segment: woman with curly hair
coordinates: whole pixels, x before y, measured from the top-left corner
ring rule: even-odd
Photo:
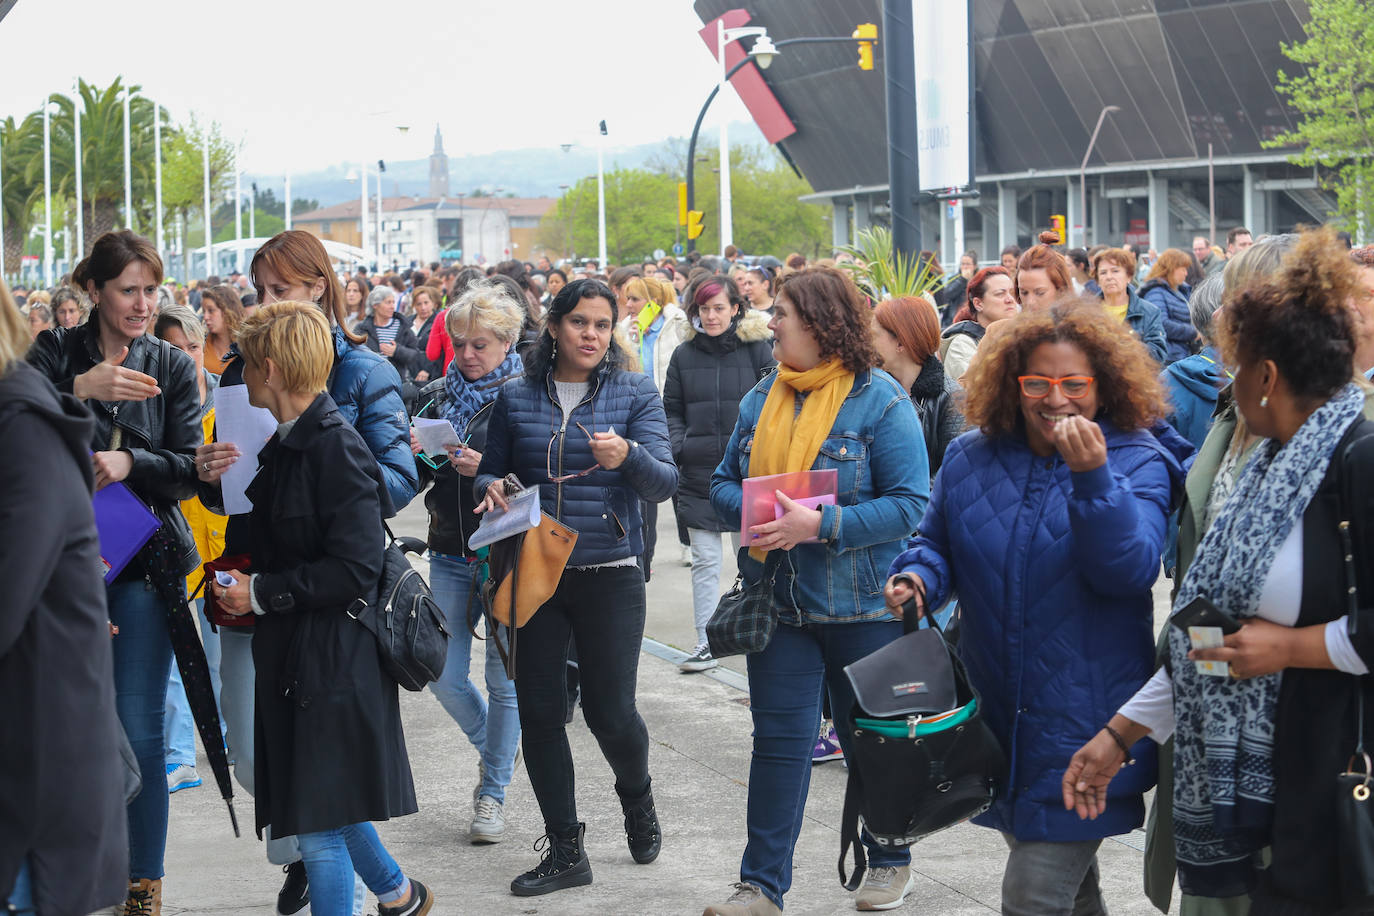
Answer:
[[[1006,752],[1012,769],[992,808],[973,822],[1001,831],[1010,851],[1002,886],[1002,912],[1008,914],[1103,913],[1095,854],[1104,837],[1130,832],[1144,821],[1143,793],[1154,783],[1155,757],[1147,741],[1132,751],[1139,762],[1123,774],[1101,819],[1085,823],[1062,805],[1061,783],[1069,756],[1100,729],[1107,715],[1147,681],[1153,670],[1153,584],[1158,574],[1172,494],[1183,483],[1180,464],[1148,431],[1167,409],[1156,365],[1129,329],[1092,303],[1068,301],[1014,318],[1010,332],[989,341],[970,372],[965,416],[976,429],[949,446],[932,500],[912,547],[892,563],[885,598],[894,614],[914,594],[921,613],[957,597],[962,607],[960,653],[980,698],[980,709]]]
[[[1074,757],[1063,784],[1064,805],[1086,818],[1098,817],[1125,760],[1113,737],[1174,739],[1173,834],[1181,889],[1188,895],[1218,899],[1251,893],[1251,914],[1368,912],[1367,901],[1346,896],[1336,776],[1374,722],[1374,695],[1366,675],[1374,659],[1367,609],[1369,593],[1371,502],[1369,481],[1374,470],[1374,424],[1364,417],[1366,394],[1352,378],[1355,320],[1349,304],[1361,292],[1356,268],[1330,229],[1305,233],[1271,280],[1243,288],[1221,313],[1220,342],[1227,364],[1236,367],[1231,393],[1246,426],[1261,440],[1202,538],[1173,603],[1180,610],[1201,595],[1242,624],[1219,648],[1194,649],[1184,631],[1170,627],[1168,663]],[[1219,662],[1217,676],[1199,670],[1193,661]],[[1346,522],[1354,529],[1355,550],[1340,533]],[[1269,865],[1259,869],[1260,851],[1269,846]],[[1356,594],[1346,594],[1353,574]]]
[[[746,584],[771,576],[773,604],[779,624],[767,647],[747,657],[754,735],[747,817],[748,836],[736,891],[725,904],[707,907],[707,916],[754,916],[779,913],[791,880],[793,849],[802,821],[824,691],[837,714],[850,710],[854,695],[843,668],[901,636],[902,627],[885,609],[879,573],[896,557],[926,508],[930,477],[920,422],[902,384],[880,369],[868,303],[845,271],[820,267],[801,270],[782,281],[770,323],[778,366],[742,398],[735,427],[711,482],[711,502],[723,524],[740,528],[743,479],[813,469],[835,469],[838,483],[834,503],[810,509],[777,491],[778,519],[751,527],[738,563]],[[908,852],[867,843],[869,867],[857,903],[860,910],[898,907],[914,885]],[[839,744],[849,754],[850,732],[843,717],[836,721]]]

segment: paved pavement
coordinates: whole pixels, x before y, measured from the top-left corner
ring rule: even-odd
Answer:
[[[404,869],[429,884],[438,896],[433,914],[694,914],[729,895],[744,841],[751,727],[740,661],[731,659],[711,676],[679,674],[674,662],[692,648],[690,570],[679,564],[671,512],[666,505],[660,515],[659,553],[650,586],[647,637],[639,671],[638,702],[650,734],[655,796],[664,831],[664,851],[656,863],[634,865],[626,848],[611,774],[579,713],[569,731],[578,777],[579,814],[588,824],[587,844],[596,881],[590,886],[536,898],[515,898],[507,893],[510,879],[539,860],[531,846],[543,829],[526,774],[518,768],[507,798],[507,841],[495,846],[470,846],[466,834],[477,755],[429,692],[402,695],[402,711],[420,808],[418,815],[378,826],[383,839]],[[207,781],[206,786],[173,794],[164,896],[165,914],[270,916],[282,874],[265,860],[262,844],[252,837],[252,801],[240,791],[237,806],[245,836],[234,840],[223,805]],[[997,911],[1005,848],[994,832],[963,824],[916,846],[917,885],[901,914],[984,914]],[[814,767],[806,818],[796,851],[793,888],[786,901],[788,914],[854,913],[851,897],[838,884],[839,825],[846,770],[833,761]],[[1100,856],[1104,894],[1113,914],[1153,914],[1141,890],[1141,833],[1105,841]],[[427,521],[419,503],[402,513],[396,532],[422,536]]]

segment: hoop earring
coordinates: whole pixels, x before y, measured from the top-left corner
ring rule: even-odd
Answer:
[[[1268,404],[1268,399],[1267,395],[1261,397],[1260,406],[1263,408],[1267,408]]]

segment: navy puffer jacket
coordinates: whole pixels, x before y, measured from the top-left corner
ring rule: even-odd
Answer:
[[[537,379],[525,377],[504,385],[497,399],[488,425],[486,447],[473,487],[479,501],[493,481],[512,472],[527,486],[540,485],[542,510],[575,529],[579,535],[568,566],[587,566],[640,555],[644,551],[640,499],[658,503],[671,497],[678,486],[678,470],[673,460],[664,410],[653,380],[644,375],[617,369],[599,370],[585,399],[573,410],[567,433],[563,433],[563,414],[550,372]],[[572,474],[597,464],[587,437],[577,427],[578,422],[589,433],[614,431],[632,443],[625,462],[614,470],[598,469],[589,475],[558,484],[550,483],[547,467],[552,442],[552,475]]]
[[[1174,289],[1161,277],[1144,283],[1138,295],[1159,310],[1167,342],[1167,362],[1172,363],[1194,354],[1199,335],[1192,323],[1189,302],[1191,287],[1185,283]]]
[[[1158,575],[1168,513],[1184,477],[1177,459],[1146,430],[1127,432],[1099,419],[1107,443],[1108,463],[1090,472],[1071,472],[1060,456],[1035,456],[1021,434],[990,437],[975,430],[950,445],[916,538],[889,570],[918,574],[927,585],[929,606],[941,607],[956,594],[962,606],[960,655],[981,698],[981,708],[1011,763],[1007,785],[988,812],[974,820],[1025,841],[1080,841],[1125,833],[1143,823],[1143,793],[1155,783],[1155,744],[1147,738],[1133,748],[1137,764],[1123,769],[1110,785],[1108,809],[1095,820],[1083,820],[1063,807],[1061,781],[1070,759],[1151,676],[1154,666],[1152,585]]]

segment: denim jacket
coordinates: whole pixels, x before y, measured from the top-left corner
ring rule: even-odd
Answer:
[[[928,459],[920,424],[907,393],[894,378],[879,369],[860,371],[811,469],[837,469],[836,505],[822,506],[818,542],[796,545],[779,568],[773,592],[782,607],[795,609],[801,621],[821,623],[889,619],[882,596],[886,572],[919,522],[930,497]],[[776,375],[768,374],[742,399],[738,419],[722,460],[711,478],[711,501],[722,521],[736,529],[741,523],[742,481],[747,475],[759,416]],[[748,556],[746,535],[739,557],[739,568],[747,584],[758,581],[764,565]]]

